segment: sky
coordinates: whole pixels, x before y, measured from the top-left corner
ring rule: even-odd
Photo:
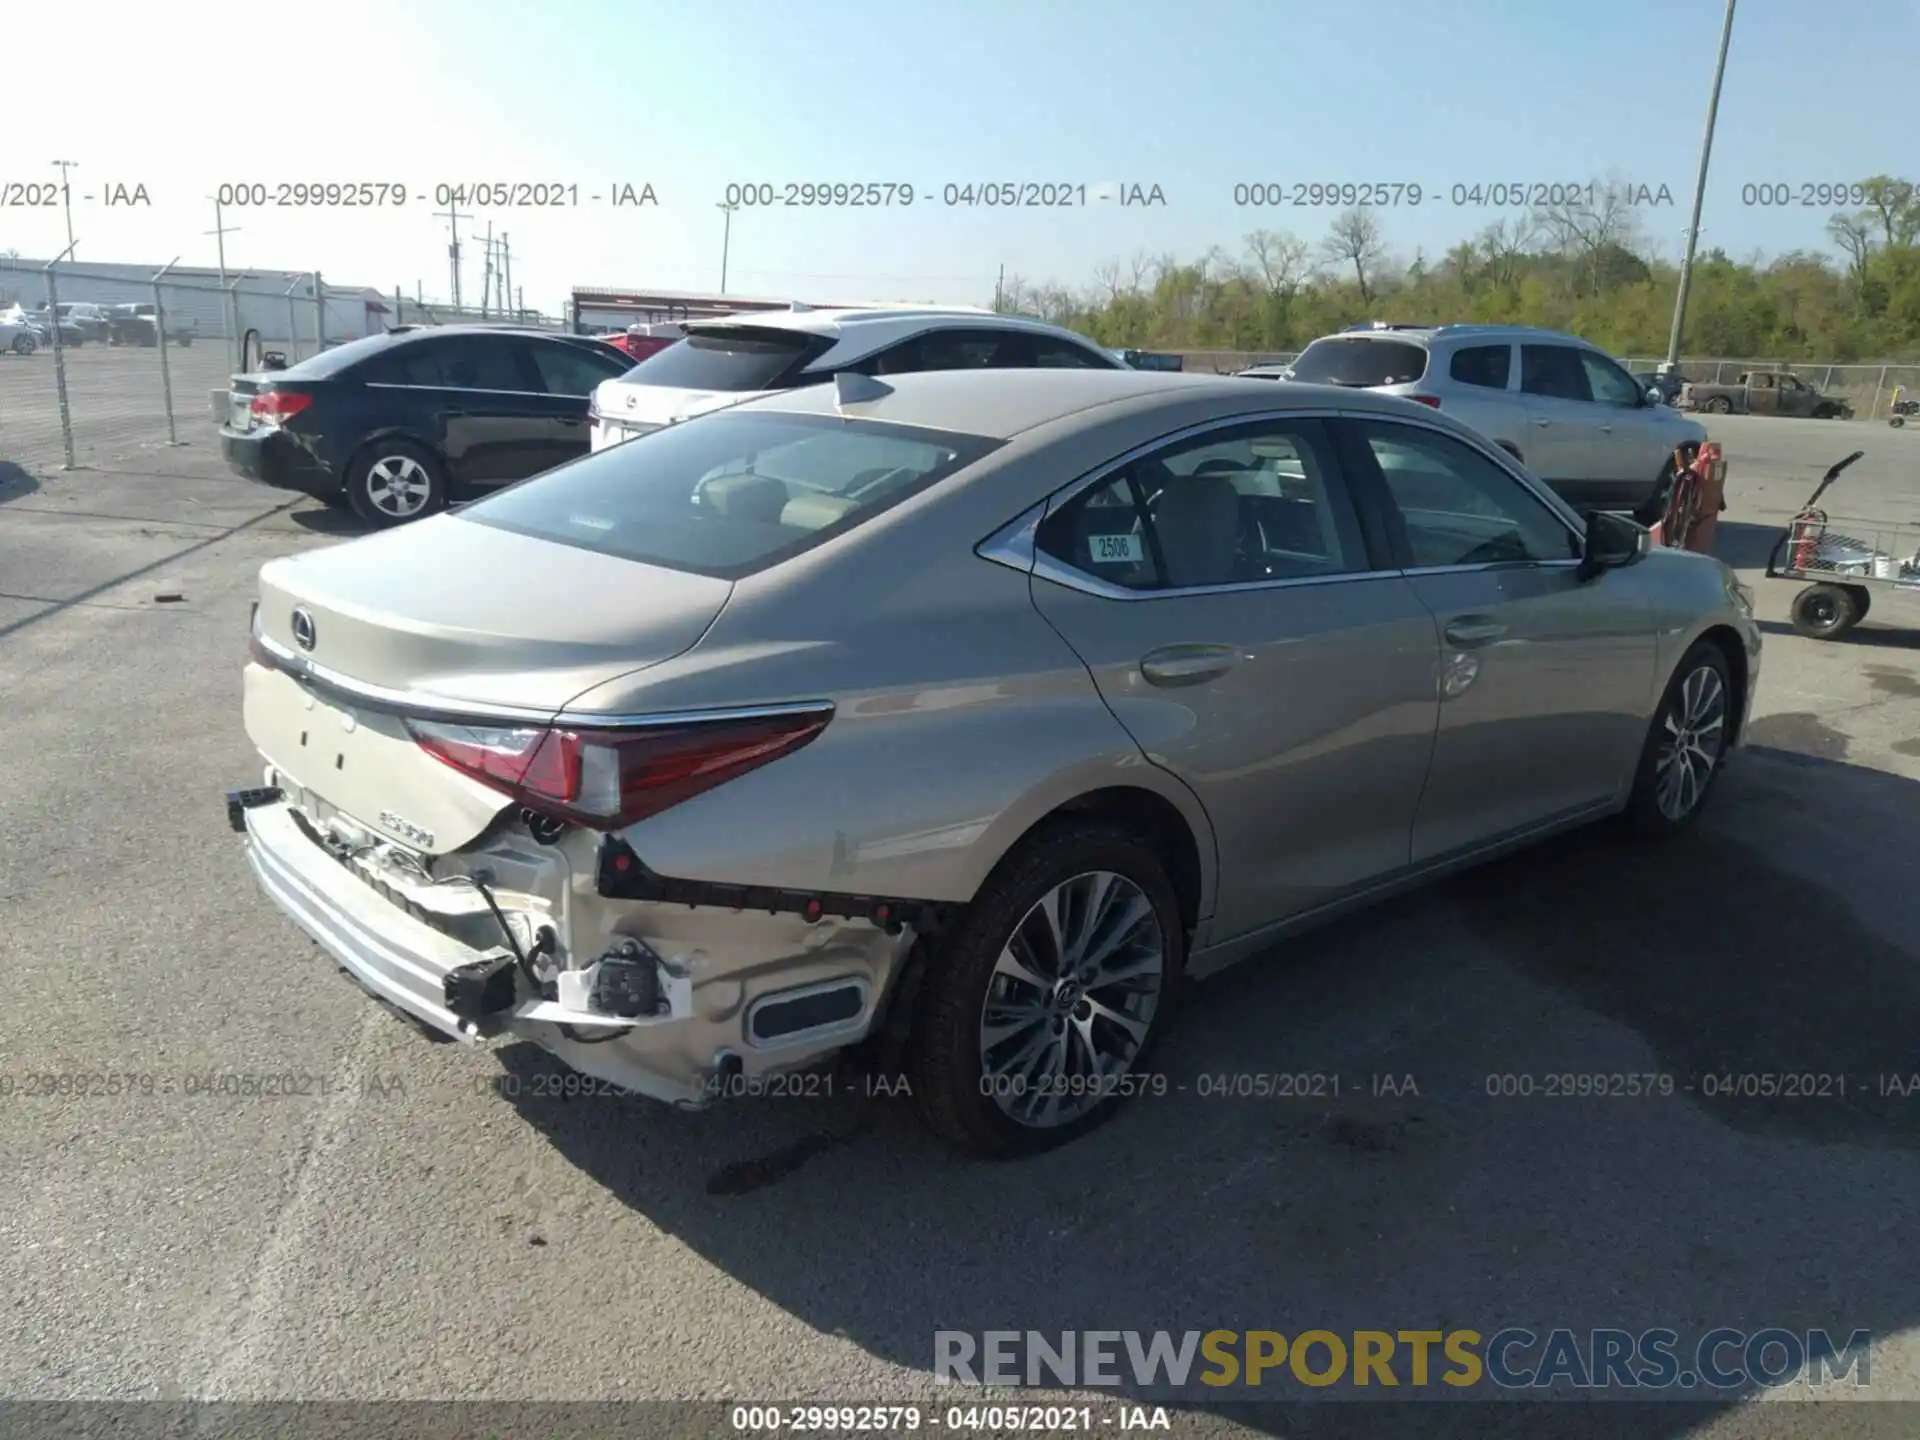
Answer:
[[[1378,216],[1393,254],[1432,258],[1502,216],[1500,187],[1622,182],[1647,201],[1635,214],[1649,249],[1679,259],[1724,10],[1721,0],[1374,0],[1366,5],[1254,0],[334,0],[299,14],[198,0],[68,0],[56,7],[13,0],[5,29],[15,57],[93,52],[99,34],[136,35],[145,86],[91,89],[60,64],[11,66],[10,118],[0,138],[0,251],[48,258],[66,245],[63,211],[27,201],[70,160],[76,261],[214,264],[218,188],[371,182],[406,200],[371,208],[224,206],[229,270],[320,271],[327,282],[451,298],[444,187],[464,186],[462,294],[472,304],[482,287],[480,234],[508,235],[515,283],[528,305],[557,313],[572,286],[713,291],[738,293],[813,300],[911,300],[990,304],[1001,272],[1031,283],[1091,284],[1100,265],[1138,255],[1244,254],[1243,236],[1260,228],[1320,241],[1338,207],[1293,204],[1296,185],[1406,187]],[[1911,113],[1913,0],[1738,0],[1700,239],[1739,257],[1828,246],[1817,186],[1920,173]],[[722,214],[729,187],[819,183],[891,185],[914,200],[870,209],[753,204]],[[1009,208],[981,203],[999,185],[1050,185],[1084,205]],[[527,186],[567,196],[562,206],[499,206],[480,188]],[[1251,185],[1288,204],[1236,205],[1235,187]]]

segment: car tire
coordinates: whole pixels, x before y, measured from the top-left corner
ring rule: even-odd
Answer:
[[[1625,814],[1629,829],[1639,837],[1659,839],[1674,835],[1689,827],[1704,808],[1724,763],[1732,737],[1736,704],[1730,667],[1723,651],[1709,639],[1695,643],[1676,667],[1649,727]]]
[[[1149,1079],[1141,1067],[1166,1016],[1185,956],[1186,933],[1174,891],[1156,851],[1133,834],[1101,821],[1071,820],[1047,825],[1003,860],[958,921],[931,949],[916,998],[907,1073],[924,1123],[944,1142],[973,1155],[1002,1159],[1037,1154],[1063,1145],[1104,1123]],[[1060,966],[1062,932],[1069,962],[1096,941],[1128,941],[1091,971]]]
[[[178,338],[178,343],[181,348],[190,348],[193,342],[193,336],[182,336]]]
[[[1864,588],[1822,583],[1807,587],[1795,596],[1790,608],[1790,621],[1795,632],[1808,638],[1830,640],[1844,635],[1856,625],[1865,612],[1859,598],[1865,594]]]
[[[1724,396],[1715,396],[1707,399],[1701,407],[1705,412],[1719,414],[1730,414],[1733,408],[1731,399]]]
[[[346,493],[353,512],[369,525],[384,528],[415,521],[446,507],[448,490],[444,470],[437,456],[422,446],[403,440],[388,440],[369,443],[358,452],[348,468]]]
[[[38,346],[32,335],[22,334],[15,337],[11,344],[12,353],[22,356],[27,356],[33,354]]]
[[[1902,428],[1905,424],[1905,416],[1893,416],[1888,422],[1891,428]]]

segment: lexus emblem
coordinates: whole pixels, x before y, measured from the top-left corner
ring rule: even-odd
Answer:
[[[296,643],[304,650],[311,651],[316,644],[316,628],[313,618],[309,612],[303,608],[294,608],[291,617],[291,632]]]

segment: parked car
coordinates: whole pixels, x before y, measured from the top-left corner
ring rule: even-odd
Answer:
[[[1070,331],[1042,322],[980,310],[894,307],[853,310],[816,310],[799,305],[788,311],[756,312],[744,318],[685,323],[685,336],[596,390],[591,416],[593,449],[601,449],[676,422],[773,391],[825,382],[841,371],[875,375],[967,368],[1121,368],[1109,353]]]
[[[1681,387],[1680,404],[1684,409],[1723,414],[1732,413],[1808,417],[1820,419],[1852,417],[1852,406],[1842,399],[1825,395],[1790,373],[1778,371],[1742,371],[1733,385],[1693,382]]]
[[[110,322],[104,309],[99,305],[86,302],[60,302],[56,308],[63,323],[61,339],[63,345],[77,345],[87,341],[105,342],[110,329]],[[46,306],[41,306],[34,318],[45,329],[50,318]]]
[[[1291,378],[1291,363],[1271,362],[1248,367],[1235,373],[1238,378],[1251,378],[1267,380],[1279,380]]]
[[[349,506],[367,523],[382,526],[418,519],[459,498],[521,479],[587,452],[587,399],[600,382],[627,369],[627,357],[589,338],[483,326],[402,329],[348,342],[281,370],[233,377],[221,444],[229,467],[247,477]]]
[[[1385,390],[1453,415],[1518,458],[1573,505],[1634,512],[1645,522],[1654,519],[1674,478],[1674,453],[1705,441],[1703,427],[1666,406],[1601,350],[1567,334],[1516,326],[1446,325],[1429,328],[1371,326],[1315,340],[1292,364],[1292,380]]]
[[[159,316],[153,302],[114,305],[108,313],[108,344],[152,346],[158,343]],[[165,316],[167,340],[183,347],[190,346],[197,337],[198,319],[180,317],[170,313]]]
[[[623,351],[636,363],[647,358],[686,336],[685,327],[679,323],[656,322],[634,325],[624,332],[617,332],[601,338]]]
[[[1266,951],[1291,930],[1560,830],[1613,815],[1656,837],[1693,822],[1745,725],[1762,655],[1749,592],[1718,559],[1659,547],[1622,516],[1580,516],[1490,441],[1446,415],[1388,395],[1089,367],[1077,371],[908,374],[792,389],[607,449],[417,527],[271,561],[261,572],[243,706],[265,777],[227,802],[260,885],[323,949],[379,997],[446,1037],[521,1036],[605,1083],[687,1105],[744,1092],[859,1043],[910,1089],[936,1132],[971,1151],[1017,1154],[1065,1142],[1153,1083],[1147,1059],[1177,979]]]
[[[59,313],[57,326],[59,343],[65,348],[78,348],[89,338],[88,327],[83,326],[63,303],[59,308]],[[56,322],[55,314],[43,305],[31,313],[31,321],[39,332],[43,346],[53,344]]]
[[[0,314],[0,350],[22,356],[33,354],[40,346],[40,331],[18,306]]]

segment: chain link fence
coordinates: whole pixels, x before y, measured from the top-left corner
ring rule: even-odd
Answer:
[[[508,324],[563,330],[562,320],[530,311],[451,306],[418,294],[329,285],[319,272],[236,271],[32,261],[0,257],[0,458],[30,469],[106,467],[138,457],[144,469],[170,469],[167,458],[190,447],[203,452],[215,444],[232,374],[298,362],[334,345],[401,325]]]

